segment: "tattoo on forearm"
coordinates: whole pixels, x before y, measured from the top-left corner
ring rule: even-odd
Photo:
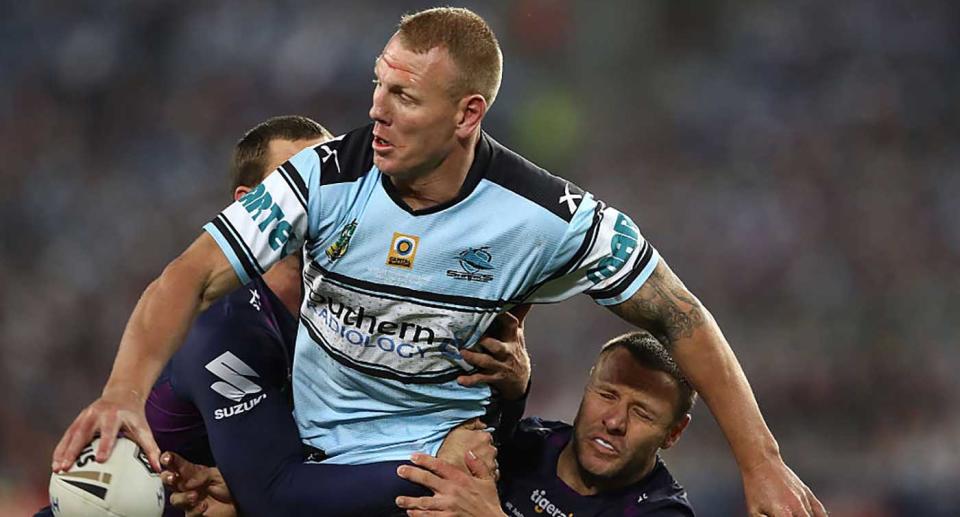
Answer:
[[[681,338],[689,338],[705,321],[704,311],[699,301],[688,291],[674,274],[664,265],[659,265],[655,271],[636,295],[614,310],[623,317],[637,324],[646,323],[650,330],[667,338],[665,344],[669,345]]]

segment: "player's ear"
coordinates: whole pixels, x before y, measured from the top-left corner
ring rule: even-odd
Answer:
[[[483,96],[478,94],[474,94],[462,98],[458,104],[456,133],[459,138],[464,139],[470,136],[480,124],[488,108],[487,103]]]
[[[250,187],[244,186],[242,185],[235,188],[233,197],[235,202],[252,190]]]
[[[679,420],[671,426],[670,430],[659,447],[662,449],[668,449],[678,442],[682,433],[687,427],[692,419],[691,414],[686,414]]]

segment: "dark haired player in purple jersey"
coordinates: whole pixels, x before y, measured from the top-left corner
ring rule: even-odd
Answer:
[[[424,455],[414,455],[414,466],[399,467],[398,475],[430,488],[435,494],[430,497],[400,497],[397,502],[412,517],[432,515],[535,517],[540,516],[560,517],[569,515],[685,517],[695,515],[685,493],[658,456],[657,451],[674,446],[691,420],[689,412],[697,396],[662,344],[646,331],[621,335],[604,346],[593,368],[573,425],[534,418],[524,419],[515,432],[500,448],[500,500],[491,471],[476,462],[469,464],[473,477],[455,469],[441,460]]]

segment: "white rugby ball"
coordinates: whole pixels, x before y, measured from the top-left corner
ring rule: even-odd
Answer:
[[[88,517],[99,516],[134,517],[161,517],[164,506],[164,491],[159,475],[151,470],[147,457],[136,443],[122,436],[117,440],[115,448],[107,461],[101,464],[95,461],[95,451],[99,441],[99,437],[82,450],[75,464],[68,471],[51,474],[49,490],[51,508],[57,517]]]

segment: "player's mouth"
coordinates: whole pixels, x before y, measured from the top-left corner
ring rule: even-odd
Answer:
[[[615,455],[619,454],[617,447],[612,443],[602,437],[594,436],[589,439],[589,441],[599,452],[610,455]]]
[[[385,139],[374,134],[372,146],[375,151],[386,151],[391,149],[394,147],[392,143]]]

